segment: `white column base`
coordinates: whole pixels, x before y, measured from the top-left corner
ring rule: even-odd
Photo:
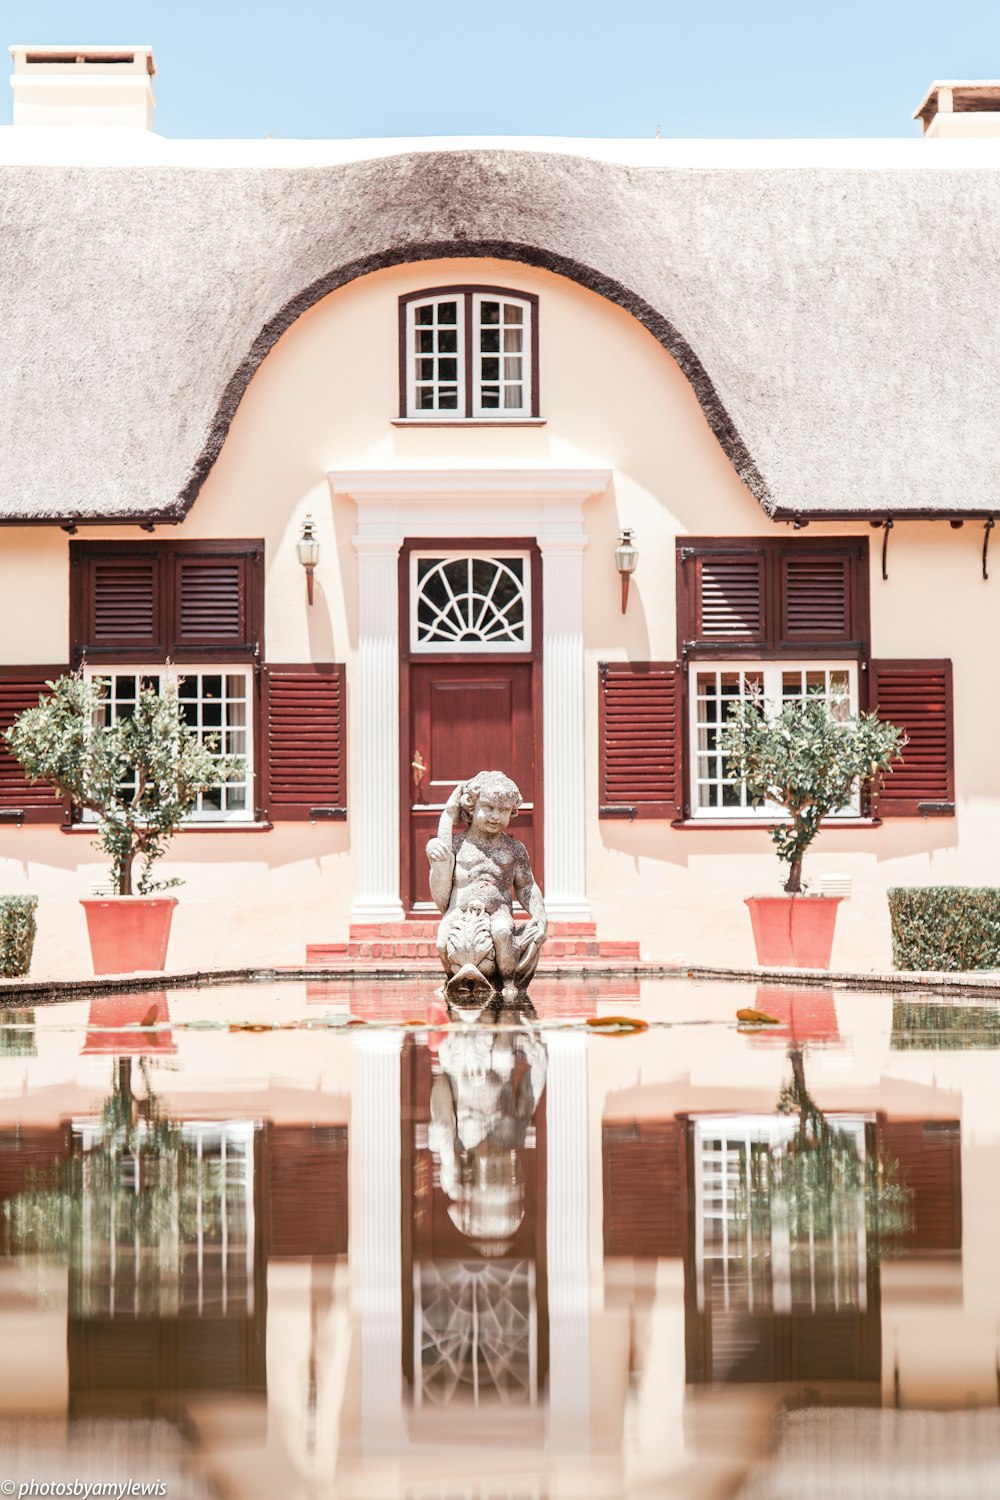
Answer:
[[[550,920],[557,921],[580,922],[593,922],[592,910],[586,900],[557,897],[553,899],[546,896],[545,901],[546,912]]]
[[[394,902],[390,900],[372,902],[361,898],[351,906],[351,923],[370,924],[386,922],[398,922],[403,920],[405,915],[402,905],[398,900]]]

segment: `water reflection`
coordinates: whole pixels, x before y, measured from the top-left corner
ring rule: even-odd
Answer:
[[[0,1046],[0,1339],[0,1439],[26,1477],[170,1478],[176,1492],[366,1500],[517,1500],[563,1492],[589,1500],[791,1493],[811,1442],[827,1456],[810,1467],[809,1493],[840,1472],[840,1451],[879,1472],[876,1445],[891,1441],[908,1409],[995,1405],[1000,1296],[995,1282],[998,1066],[977,1041],[965,1048],[898,1041],[989,1032],[978,1015],[905,1015],[889,996],[674,984],[611,991],[591,981],[577,989],[536,986],[532,1003],[459,1012],[415,987],[281,986],[110,997],[10,1014],[9,1047]],[[572,1018],[635,1008],[653,1025],[637,1036],[586,1036]],[[748,1004],[777,1016],[778,1026],[741,1035],[734,1014]]]
[[[440,1018],[451,1025],[425,1054],[429,1070],[415,1057],[414,1136],[415,1229],[412,1267],[414,1314],[412,1389],[414,1402],[438,1405],[537,1404],[546,1337],[544,1323],[544,1255],[538,1234],[545,1214],[539,1209],[536,1114],[545,1084],[548,1056],[532,1003],[525,995],[513,1004],[495,1003],[471,1013],[451,1004]]]

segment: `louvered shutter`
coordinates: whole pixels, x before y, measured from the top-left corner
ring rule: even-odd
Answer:
[[[680,818],[682,802],[682,676],[679,662],[625,663],[600,663],[600,764],[599,815],[603,818]]]
[[[778,559],[778,633],[781,646],[829,644],[860,645],[861,624],[858,619],[857,549],[832,548],[828,551],[789,544],[781,549]]]
[[[604,1249],[607,1256],[683,1258],[686,1247],[686,1174],[687,1128],[684,1119],[605,1124],[602,1131],[604,1229]]]
[[[203,658],[207,651],[236,661],[254,652],[258,636],[253,584],[255,568],[259,570],[259,553],[245,550],[191,551],[178,549],[173,552],[172,598],[172,627],[169,654],[176,660]]]
[[[162,575],[157,551],[148,545],[145,549],[94,551],[85,544],[73,544],[71,551],[71,624],[76,662],[85,656],[93,662],[104,659],[157,661],[164,656]]]
[[[317,1125],[273,1124],[267,1127],[266,1145],[268,1209],[268,1257],[334,1256],[348,1253],[348,1127],[340,1125]]]
[[[0,823],[41,822],[61,823],[64,819],[64,804],[46,783],[29,783],[20,765],[14,758],[2,737],[18,715],[26,709],[35,707],[46,691],[46,684],[66,672],[66,666],[18,666],[0,668]]]
[[[274,821],[346,817],[346,731],[344,666],[340,664],[300,664],[296,665],[267,665],[264,670],[264,816]]]
[[[878,817],[954,814],[954,785],[952,665],[950,660],[884,660],[871,662],[869,697],[880,720],[904,728],[909,741],[902,751],[902,759],[884,779],[877,800]]]
[[[767,584],[766,549],[762,546],[714,550],[700,546],[681,547],[678,592],[678,604],[681,639],[686,642],[761,647],[767,640]]]
[[[954,1251],[962,1247],[961,1125],[957,1120],[886,1120],[879,1121],[879,1149],[884,1161],[898,1163],[898,1180],[911,1194],[909,1232],[899,1237],[898,1248],[913,1251]]]

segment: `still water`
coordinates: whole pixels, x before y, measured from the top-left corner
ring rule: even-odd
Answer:
[[[143,1494],[356,1500],[802,1500],[1000,1496],[1000,1009],[920,996],[679,981],[538,982],[527,1006],[449,1018],[427,984],[286,983],[97,996],[0,1016],[0,1495]],[[604,1033],[582,1023],[607,1015],[641,1017],[649,1029]],[[778,1018],[767,1030],[739,1028],[735,1012],[750,1005]]]

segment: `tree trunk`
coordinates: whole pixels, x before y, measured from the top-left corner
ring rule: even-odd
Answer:
[[[133,895],[132,876],[133,863],[136,857],[134,853],[128,853],[122,863],[117,894],[125,896]]]
[[[799,894],[802,890],[801,876],[803,859],[803,855],[797,855],[791,863],[787,880],[784,886],[785,892],[789,894]]]

